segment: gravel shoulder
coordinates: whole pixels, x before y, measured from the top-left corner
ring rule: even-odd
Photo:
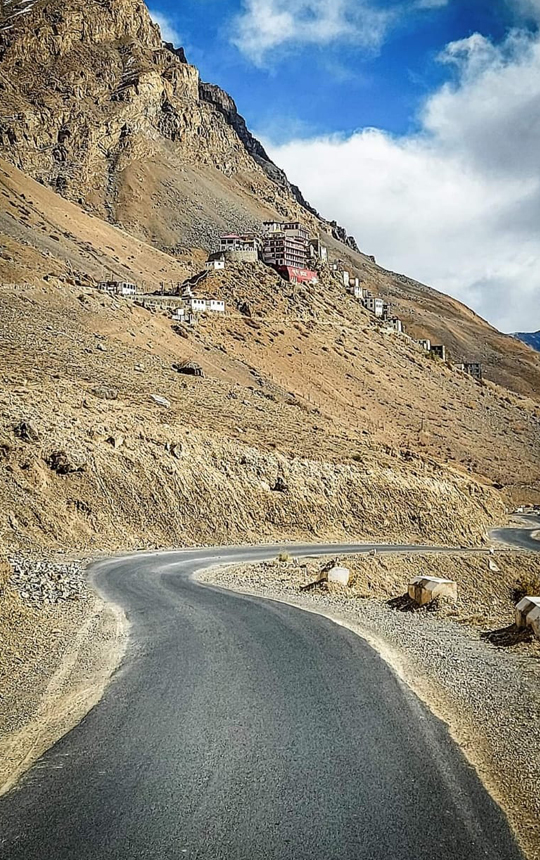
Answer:
[[[509,648],[497,648],[480,638],[481,631],[512,623],[512,601],[508,586],[526,573],[531,577],[538,570],[539,560],[526,553],[507,553],[496,556],[498,570],[490,578],[480,573],[490,562],[486,556],[472,558],[431,556],[368,558],[362,555],[341,560],[353,573],[352,588],[321,584],[309,592],[301,592],[300,587],[314,580],[325,561],[308,559],[212,568],[196,576],[200,581],[274,600],[284,601],[307,611],[319,613],[354,630],[371,644],[439,718],[448,723],[450,731],[496,801],[502,806],[529,860],[540,860],[540,645],[529,641]],[[390,609],[385,600],[403,593],[412,571],[443,575],[452,568],[466,568],[461,598],[456,606],[442,606],[435,611],[401,612]],[[481,599],[471,606],[473,581],[477,582],[486,611],[480,612]],[[484,602],[491,592],[491,605]]]
[[[48,748],[78,723],[99,700],[108,681],[122,658],[127,636],[127,624],[121,610],[104,602],[87,587],[83,565],[16,557],[0,564],[0,766],[0,796],[8,791]]]

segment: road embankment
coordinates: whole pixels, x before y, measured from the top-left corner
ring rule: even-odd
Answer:
[[[127,623],[120,609],[104,602],[87,585],[83,567],[79,564],[32,559],[12,558],[10,563],[3,561],[0,585],[0,638],[2,658],[0,662],[0,795],[8,791],[21,775],[55,742],[78,723],[100,698],[109,679],[121,660],[127,636]]]

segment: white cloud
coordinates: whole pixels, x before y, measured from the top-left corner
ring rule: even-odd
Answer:
[[[161,32],[163,41],[172,43],[176,47],[182,46],[182,37],[177,29],[174,21],[167,15],[154,9],[150,8],[149,11],[153,21],[159,25]]]
[[[441,58],[455,71],[455,78],[427,99],[422,112],[420,132],[398,138],[376,129],[363,129],[349,137],[339,136],[299,140],[282,145],[267,144],[271,154],[316,207],[347,226],[367,253],[374,253],[384,266],[400,271],[458,297],[504,330],[540,328],[540,37],[514,30],[500,46],[479,35],[448,45]]]
[[[515,7],[518,12],[535,19],[540,19],[540,0],[508,0],[509,3]]]
[[[243,12],[234,19],[232,26],[232,42],[257,65],[266,60],[270,52],[284,45],[328,45],[338,42],[350,42],[365,48],[377,49],[383,41],[389,26],[396,16],[396,11],[385,10],[372,6],[368,0],[243,0]]]

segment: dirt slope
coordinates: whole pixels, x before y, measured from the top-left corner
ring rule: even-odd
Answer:
[[[205,319],[185,340],[174,333],[169,318],[108,300],[91,290],[75,301],[70,285],[88,286],[106,273],[130,278],[154,291],[163,279],[168,289],[202,267],[203,253],[194,249],[179,261],[82,210],[4,163],[0,165],[0,201],[5,210],[0,219],[4,236],[0,259],[0,282],[14,286],[2,290],[3,319],[13,319],[10,337],[16,332],[20,343],[35,342],[41,352],[52,348],[44,326],[76,336],[81,326],[112,337],[120,344],[133,345],[134,341],[147,351],[146,342],[171,366],[178,354],[198,360],[210,376],[232,385],[255,385],[261,377],[270,391],[291,392],[314,417],[299,432],[306,437],[304,452],[309,456],[322,450],[330,457],[352,456],[360,439],[399,452],[407,451],[445,463],[488,482],[502,484],[516,501],[536,497],[540,479],[537,453],[540,429],[537,403],[489,385],[483,387],[429,357],[402,338],[384,332],[329,272],[323,273],[320,287],[315,290],[289,286],[264,265],[233,265],[211,277],[205,288],[227,300],[225,319]],[[280,421],[273,429],[270,412],[264,422],[269,440],[290,443],[293,452],[298,431],[292,427],[288,438]],[[235,413],[239,406],[228,401],[229,407],[221,413],[219,428],[232,432],[239,422]],[[102,375],[117,374],[108,355],[104,353]],[[217,426],[201,411],[195,426],[202,428]],[[141,373],[131,373],[130,384],[141,385]],[[264,440],[254,432],[250,441],[259,446]],[[251,318],[237,311],[248,304]],[[52,287],[63,277],[66,290]],[[340,443],[326,442],[337,433]],[[47,319],[53,308],[57,317]]]
[[[107,298],[94,291],[51,280],[42,286],[1,287],[1,361],[4,384],[0,397],[2,469],[0,473],[0,531],[8,543],[109,547],[260,538],[280,536],[407,535],[418,540],[470,541],[479,539],[491,521],[503,515],[497,491],[477,484],[471,477],[419,459],[409,452],[386,449],[369,436],[311,405],[220,344],[209,344],[220,335],[205,329],[186,339],[175,334],[167,317]],[[208,375],[203,379],[188,380],[173,369],[172,364],[190,356],[201,361]],[[253,333],[240,314],[230,315],[231,330]],[[304,335],[283,315],[289,337],[301,343]],[[162,407],[151,395],[165,397],[171,405]]]

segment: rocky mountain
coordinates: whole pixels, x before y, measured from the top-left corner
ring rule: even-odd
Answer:
[[[383,534],[427,540],[477,541],[510,501],[540,498],[540,357],[511,337],[502,335],[458,302],[412,280],[380,268],[335,222],[326,220],[309,205],[249,131],[232,98],[215,85],[204,83],[181,49],[162,42],[159,30],[139,0],[5,0],[0,28],[0,243],[1,353],[4,385],[1,396],[0,457],[6,466],[0,479],[0,532],[8,544],[54,544],[68,537],[73,546],[118,546],[203,540]],[[389,299],[411,335],[447,344],[452,360],[481,360],[488,380],[482,385],[425,354],[409,340],[388,334],[346,291],[341,279],[323,266],[318,289],[290,286],[263,264],[230,265],[206,283],[227,304],[224,318],[202,320],[193,330],[173,325],[168,315],[98,294],[95,283],[107,275],[134,281],[148,293],[198,274],[222,230],[259,228],[265,218],[300,219],[323,237],[331,256],[377,294]],[[187,382],[175,369],[185,359],[200,364],[205,378]]]
[[[0,63],[2,98],[0,125],[0,152],[26,173],[98,215],[126,227],[163,248],[184,244],[210,248],[221,230],[254,226],[264,216],[308,219],[313,227],[322,226],[357,247],[337,226],[326,225],[249,132],[232,99],[217,86],[201,82],[198,70],[187,62],[184,52],[163,41],[144,4],[133,0],[34,0],[7,0],[0,30]]]
[[[514,333],[513,337],[537,351],[540,351],[540,331],[531,333],[521,332]]]
[[[214,248],[222,231],[257,228],[264,219],[287,218],[303,220],[313,232],[323,234],[333,259],[341,259],[368,285],[391,302],[412,333],[445,343],[455,361],[482,361],[487,378],[527,396],[540,395],[540,358],[489,326],[461,304],[403,276],[381,270],[369,256],[358,253],[356,243],[341,226],[318,215],[250,133],[232,98],[215,85],[201,82],[198,70],[187,62],[183,49],[164,43],[143,2],[129,0],[4,0],[0,34],[0,153],[17,168],[87,211],[124,229],[131,236],[171,254],[183,263]]]

